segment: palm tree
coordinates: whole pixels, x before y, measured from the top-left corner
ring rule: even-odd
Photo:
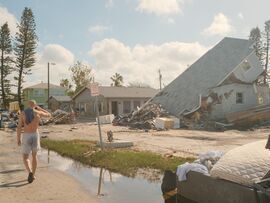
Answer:
[[[123,75],[122,77],[119,73],[115,73],[110,79],[114,82],[110,85],[113,86],[119,87],[123,86]]]

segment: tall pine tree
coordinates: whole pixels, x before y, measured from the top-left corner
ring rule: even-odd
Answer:
[[[263,77],[258,80],[258,83],[266,84],[269,83],[269,69],[270,63],[269,65],[270,53],[270,20],[269,20],[265,22],[264,32],[263,30],[263,32],[257,27],[252,29],[250,33],[249,39],[254,41],[254,46],[256,53],[259,58],[261,62],[261,63],[264,67]]]
[[[264,49],[265,65],[264,63],[265,69],[265,76],[264,81],[265,85],[267,83],[267,79],[269,79],[269,60],[270,54],[269,56],[270,49],[269,51],[270,47],[270,20],[269,20],[265,22],[264,36],[265,40],[264,45]]]
[[[18,74],[14,79],[17,80],[18,84],[17,95],[18,93],[18,100],[20,107],[22,103],[22,90],[25,76],[31,74],[31,68],[35,63],[36,59],[35,58],[36,51],[35,50],[37,46],[37,36],[35,32],[36,25],[35,22],[33,13],[31,9],[26,7],[23,12],[20,23],[19,22],[18,28],[18,32],[16,33],[15,42],[15,49],[14,47],[15,55],[15,63]]]
[[[249,39],[255,42],[254,46],[256,54],[259,58],[262,63],[262,39],[261,32],[259,28],[260,27],[255,27],[257,28],[253,28],[250,32],[250,34]]]
[[[8,106],[10,92],[11,87],[10,86],[10,80],[7,78],[10,73],[11,73],[12,69],[11,64],[12,60],[11,58],[12,46],[11,42],[10,31],[8,25],[8,23],[6,23],[2,25],[0,29],[0,58],[0,79],[1,83],[0,85],[2,101],[3,101],[2,107],[5,108],[9,107]]]

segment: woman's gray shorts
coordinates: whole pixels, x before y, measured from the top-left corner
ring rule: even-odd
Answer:
[[[40,142],[39,133],[35,132],[36,133],[24,133],[22,137],[22,149],[21,147],[22,154],[30,154],[31,150],[33,152],[37,152],[40,148]]]

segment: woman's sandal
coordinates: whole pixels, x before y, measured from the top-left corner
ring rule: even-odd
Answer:
[[[33,182],[34,178],[33,173],[31,171],[28,176],[28,182],[31,183]]]

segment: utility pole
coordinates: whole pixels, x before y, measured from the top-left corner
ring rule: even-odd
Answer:
[[[103,146],[102,135],[100,121],[99,115],[100,117],[99,112],[99,107],[98,96],[95,96],[95,107],[97,119],[98,128],[99,132],[100,144],[101,150],[103,150]]]
[[[159,74],[159,79],[160,91],[162,88],[162,76],[160,68],[158,72]]]
[[[47,94],[48,92],[47,99],[48,109],[50,109],[49,105],[50,91],[50,63],[51,65],[55,65],[57,64],[53,63],[48,62],[48,67],[46,68],[48,68],[47,72],[48,76],[48,85],[47,83],[48,87],[47,87],[48,89]]]
[[[47,83],[48,87],[47,94],[48,92],[47,98],[48,108],[49,110],[49,104],[50,90],[50,73],[49,75],[50,71],[49,69],[50,69],[49,65],[51,64],[48,62],[48,68],[47,66],[48,70],[46,71],[48,71],[47,75],[48,73],[48,85]]]

